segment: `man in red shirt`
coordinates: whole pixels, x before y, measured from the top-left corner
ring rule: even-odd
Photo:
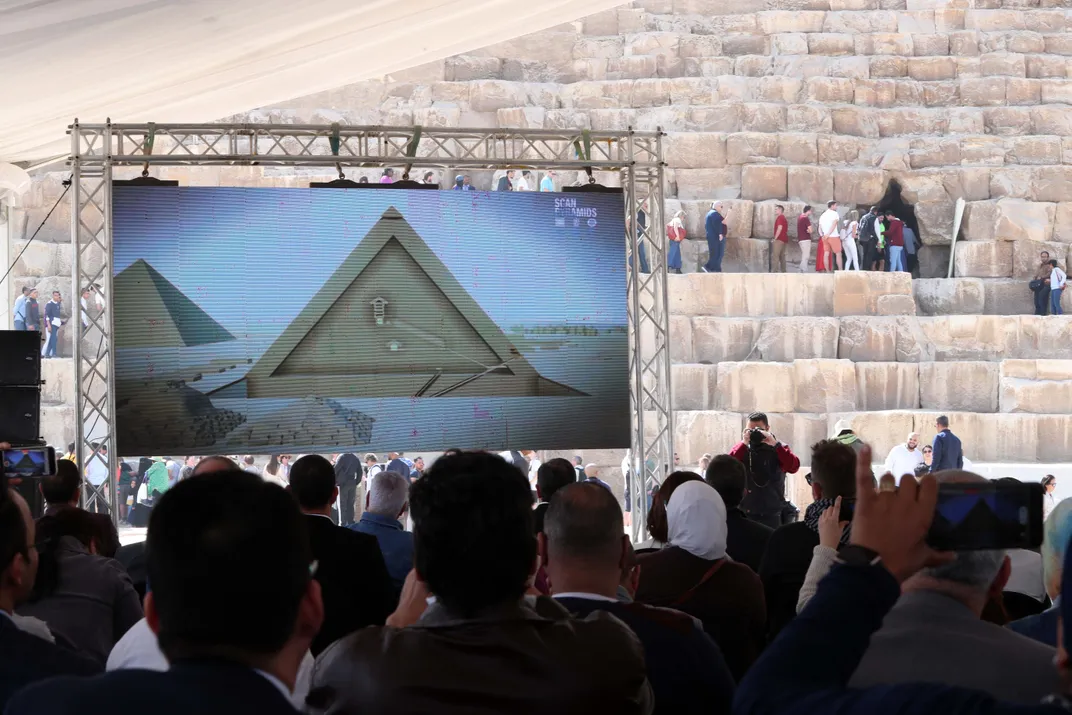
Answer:
[[[797,220],[797,237],[801,250],[801,255],[800,272],[803,273],[806,271],[810,253],[813,229],[810,219],[812,208],[810,205],[806,205]]]
[[[742,441],[736,444],[728,454],[744,464],[747,470],[746,492],[740,507],[750,519],[766,525],[773,529],[795,519],[796,510],[785,498],[785,479],[787,473],[796,473],[800,468],[800,461],[787,444],[780,442],[770,431],[767,415],[758,411],[749,415],[747,427],[742,436]]]
[[[888,224],[885,230],[886,241],[889,248],[890,257],[888,270],[893,271],[905,271],[904,246],[904,240],[903,233],[904,225],[902,221],[891,214],[888,217]]]
[[[785,251],[788,241],[788,223],[784,213],[784,207],[781,205],[776,205],[776,216],[774,224],[774,234],[771,246],[771,272],[786,273],[786,264]]]

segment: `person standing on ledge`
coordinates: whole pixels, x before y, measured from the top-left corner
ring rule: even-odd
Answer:
[[[705,216],[705,229],[709,252],[709,260],[702,268],[704,272],[722,272],[722,262],[725,250],[725,241],[727,236],[726,215],[722,213],[723,205],[720,201],[712,202],[711,210]]]
[[[808,261],[810,257],[813,228],[811,221],[812,206],[806,204],[797,220],[797,238],[801,251],[800,273],[804,273],[807,269]]]
[[[1067,281],[1067,275],[1058,265],[1057,260],[1051,258],[1050,263],[1052,268],[1049,285],[1050,291],[1050,307],[1052,315],[1063,315],[1063,310],[1061,304],[1061,297]]]
[[[780,205],[775,205],[776,215],[774,226],[774,234],[771,246],[771,272],[786,273],[786,250],[788,242],[788,223],[784,213],[784,206]]]
[[[949,421],[947,416],[943,415],[936,418],[936,428],[938,432],[934,439],[932,461],[930,469],[931,473],[949,469],[964,469],[964,461],[961,441],[949,430]]]

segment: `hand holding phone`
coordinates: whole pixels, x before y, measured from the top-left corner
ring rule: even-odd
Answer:
[[[1041,544],[1043,533],[1042,507],[1044,490],[1039,483],[1025,483],[1012,479],[993,481],[942,483],[939,487],[934,519],[927,536],[927,543],[937,549],[959,551],[1035,548]]]
[[[6,447],[0,453],[4,472],[8,477],[17,478],[24,478],[50,476],[56,473],[56,457],[54,448],[48,447],[21,449]]]

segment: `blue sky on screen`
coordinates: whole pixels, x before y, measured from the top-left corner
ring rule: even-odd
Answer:
[[[621,195],[431,191],[295,189],[221,187],[120,187],[114,189],[114,265],[117,274],[141,257],[232,333],[259,342],[277,336],[297,315],[389,206],[395,206],[493,320],[506,330],[515,325],[552,324],[622,325],[626,324],[624,224]],[[555,205],[575,198],[578,212]],[[574,215],[583,216],[574,228]]]

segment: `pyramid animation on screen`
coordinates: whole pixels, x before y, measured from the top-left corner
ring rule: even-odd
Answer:
[[[215,397],[281,398],[328,397],[484,397],[585,396],[583,392],[541,376],[396,209],[390,207],[244,378],[211,394]]]

